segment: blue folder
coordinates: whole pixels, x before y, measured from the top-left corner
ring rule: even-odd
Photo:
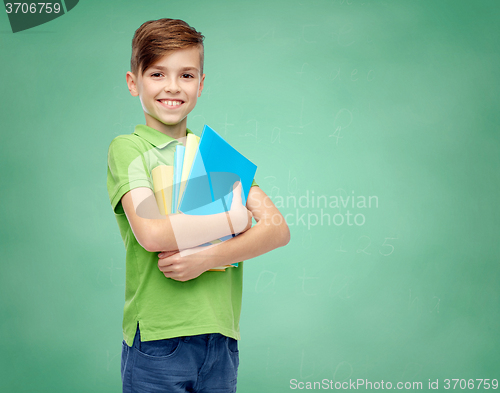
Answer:
[[[242,201],[245,205],[257,168],[257,166],[243,156],[210,127],[205,125],[181,201],[179,209],[183,214],[198,215],[207,215],[221,213],[229,211],[231,206],[233,185],[237,181],[241,181],[242,187]]]

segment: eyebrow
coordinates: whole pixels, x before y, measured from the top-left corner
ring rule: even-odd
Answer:
[[[193,66],[186,66],[188,67],[183,67],[179,70],[182,71],[190,71],[194,70],[195,71],[199,71],[198,68],[197,68]],[[167,70],[167,68],[159,65],[155,65],[150,68],[154,69],[158,69],[163,71]]]

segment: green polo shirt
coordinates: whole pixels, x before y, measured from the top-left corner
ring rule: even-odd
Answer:
[[[196,278],[185,282],[176,281],[165,277],[158,267],[158,253],[146,251],[136,240],[121,204],[122,195],[139,186],[152,188],[151,170],[159,165],[174,165],[175,146],[181,144],[177,140],[145,125],[137,125],[133,134],[119,136],[113,139],[108,151],[107,186],[110,200],[126,250],[126,273],[123,330],[124,339],[128,345],[132,346],[138,321],[140,325],[142,341],[146,341],[201,334],[218,333],[236,339],[240,339],[239,322],[241,307],[243,262],[236,268],[229,268],[224,272],[205,272]],[[187,128],[186,133],[193,133]]]

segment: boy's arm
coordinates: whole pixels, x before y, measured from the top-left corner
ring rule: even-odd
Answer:
[[[247,204],[247,209],[252,212],[257,224],[245,232],[229,240],[206,247],[200,247],[190,255],[182,256],[178,253],[165,252],[159,254],[158,266],[165,276],[176,280],[183,281],[189,280],[212,268],[254,258],[279,247],[285,246],[290,241],[290,232],[285,220],[268,196],[259,187],[255,186],[250,189]]]
[[[146,187],[137,187],[123,195],[121,201],[122,205],[133,232],[137,240],[142,247],[151,252],[170,251],[195,247],[199,245],[231,234],[245,231],[252,225],[251,214],[240,202],[239,207],[234,197],[230,212],[203,216],[181,214],[172,214],[167,217],[160,214],[152,190]],[[241,186],[238,182],[238,186],[234,189],[234,193],[241,193]]]
[[[247,260],[258,256],[288,244],[290,240],[290,233],[289,228],[284,218],[268,196],[257,186],[253,186],[250,190],[246,207],[252,214],[257,223],[247,231],[233,238],[207,250],[207,256],[210,262],[210,268]]]

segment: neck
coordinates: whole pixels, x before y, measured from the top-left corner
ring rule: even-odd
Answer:
[[[146,114],[146,125],[159,131],[175,139],[178,139],[186,137],[187,118],[185,118],[180,122],[176,124],[172,125],[168,125],[163,123],[152,117]]]

